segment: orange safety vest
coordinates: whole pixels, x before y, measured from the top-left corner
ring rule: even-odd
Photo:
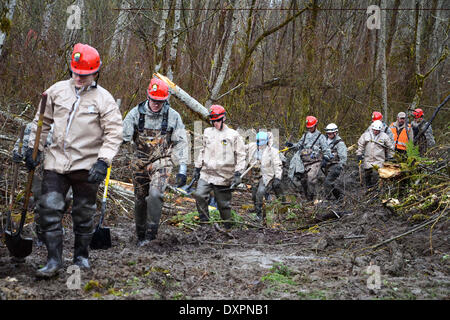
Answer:
[[[398,129],[395,125],[394,121],[389,127],[392,132],[394,137],[395,149],[402,150],[406,150],[406,145],[408,141],[408,136],[407,132],[410,132],[411,128],[411,126],[409,123],[407,130],[404,130],[404,128],[400,129],[400,134],[397,133]]]

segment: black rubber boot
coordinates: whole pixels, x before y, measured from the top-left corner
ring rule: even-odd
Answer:
[[[141,227],[136,226],[137,240],[137,246],[140,247],[141,247],[148,243],[148,241],[146,238],[146,229],[145,229]]]
[[[335,188],[332,191],[333,194],[336,199],[337,200],[341,200],[342,198],[342,194],[340,190]]]
[[[48,253],[47,264],[43,268],[36,270],[36,276],[40,278],[50,278],[56,276],[60,270],[63,266],[62,260],[63,244],[63,236],[61,231],[52,231],[50,232],[46,232],[42,234],[44,242],[47,248]]]
[[[148,228],[146,239],[150,241],[156,239],[158,230],[158,225],[156,224],[150,223],[149,226],[149,230]]]
[[[86,269],[90,269],[90,266],[88,258],[88,248],[92,238],[92,234],[88,234],[84,235],[75,234],[74,254],[73,263],[81,268]]]

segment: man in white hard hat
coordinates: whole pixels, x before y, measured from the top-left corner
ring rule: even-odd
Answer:
[[[338,128],[335,123],[331,123],[326,126],[325,130],[327,137],[327,142],[333,155],[332,159],[328,162],[323,162],[322,165],[326,178],[324,182],[324,185],[327,198],[331,198],[331,193],[338,201],[342,196],[342,191],[336,186],[336,182],[346,164],[347,160],[347,148],[344,142],[341,138],[338,133]]]

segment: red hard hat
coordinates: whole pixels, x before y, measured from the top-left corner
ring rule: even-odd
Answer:
[[[157,78],[152,78],[147,91],[149,97],[153,100],[160,101],[164,101],[168,99],[169,95],[169,89],[167,84],[163,81]]]
[[[211,121],[216,121],[221,119],[225,116],[226,112],[224,108],[222,106],[218,105],[212,105],[209,110],[209,117]]]
[[[374,111],[372,114],[372,121],[381,120],[383,119],[383,117],[382,113],[378,112],[379,111]]]
[[[307,128],[311,128],[316,125],[318,121],[316,117],[312,116],[307,116],[306,119],[306,126]]]
[[[70,70],[74,73],[80,75],[89,75],[94,74],[99,71],[101,64],[100,55],[96,49],[86,44],[78,43],[74,46],[70,66]]]
[[[423,117],[424,113],[422,109],[418,108],[414,110],[413,113],[414,118],[417,119]]]

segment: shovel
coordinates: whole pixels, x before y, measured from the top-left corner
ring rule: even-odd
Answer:
[[[363,181],[363,176],[362,165],[361,167],[362,163],[362,160],[360,160],[359,163],[359,169],[360,185],[363,186],[364,186]]]
[[[112,244],[111,243],[111,238],[110,229],[102,227],[102,222],[103,224],[104,217],[106,210],[106,206],[107,192],[110,178],[111,166],[107,170],[107,174],[105,182],[104,192],[102,202],[101,215],[99,223],[96,228],[94,233],[90,244],[90,248],[94,250],[101,249],[106,249],[111,248]]]
[[[13,175],[12,186],[11,190],[9,207],[8,211],[6,213],[6,222],[5,231],[7,231],[8,230],[10,225],[12,226],[11,218],[11,214],[13,206],[15,195],[15,191],[17,186],[18,170],[20,165],[18,162],[14,162],[13,165]],[[19,156],[22,156],[23,139],[25,126],[22,126],[21,129],[19,136],[19,141],[18,152]]]
[[[252,165],[248,167],[240,177],[242,179],[256,164],[256,160]],[[229,187],[231,188],[222,189],[221,191],[232,191],[236,190],[237,185],[233,184]]]
[[[21,218],[18,230],[14,233],[8,230],[5,231],[5,242],[11,256],[18,258],[24,258],[29,255],[32,251],[32,246],[33,240],[30,238],[22,238],[21,234],[25,221],[31,193],[31,189],[35,170],[34,169],[29,171],[28,176],[26,189],[25,194],[25,199],[24,204],[21,215]],[[47,93],[42,93],[41,100],[40,111],[33,151],[32,156],[33,160],[36,160],[38,151],[44,115],[47,99]]]

